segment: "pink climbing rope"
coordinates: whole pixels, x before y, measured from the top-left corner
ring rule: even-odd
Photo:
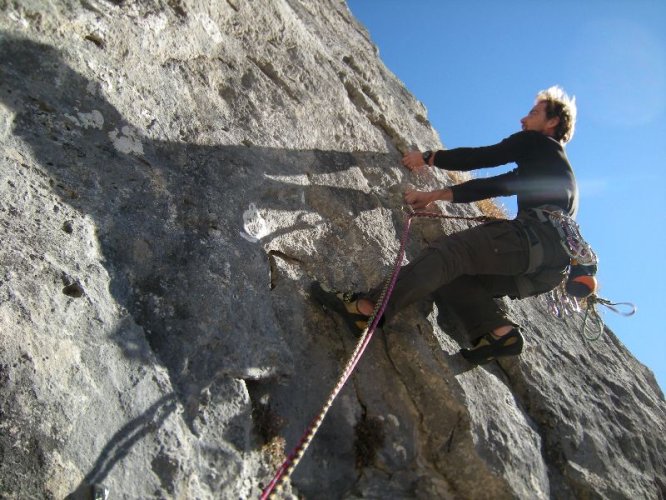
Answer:
[[[413,217],[439,218],[446,219],[462,219],[483,222],[496,219],[484,216],[476,217],[453,216],[429,212],[420,211],[408,213],[400,242],[400,247],[394,263],[392,273],[386,284],[378,301],[369,326],[363,333],[356,346],[354,351],[340,377],[319,414],[315,417],[305,431],[297,444],[277,470],[272,480],[263,491],[260,499],[265,500],[271,497],[275,489],[279,487],[291,474],[299,462],[318,430],[335,399],[346,383],[361,358],[371,339],[384,312],[394,288],[404,258],[406,245]]]

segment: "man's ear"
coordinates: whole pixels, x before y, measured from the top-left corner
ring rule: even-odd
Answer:
[[[546,127],[550,129],[555,130],[558,125],[559,125],[560,121],[560,117],[556,116],[552,118],[551,118],[546,121]]]

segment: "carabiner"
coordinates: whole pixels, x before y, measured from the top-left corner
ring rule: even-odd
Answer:
[[[604,324],[601,318],[597,312],[593,305],[589,305],[586,309],[582,328],[581,332],[584,338],[589,341],[594,341],[600,338],[604,331]],[[586,334],[587,328],[588,318],[590,315],[590,310],[592,311],[594,318],[594,322],[597,324],[598,332],[595,334],[594,330],[590,330],[593,334],[593,336],[589,336]]]
[[[626,317],[631,316],[637,312],[637,308],[635,304],[628,302],[612,302],[606,299],[601,298],[597,298],[596,302],[604,306],[614,312],[621,315]]]

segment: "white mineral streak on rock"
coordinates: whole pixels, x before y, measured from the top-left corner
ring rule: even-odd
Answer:
[[[311,184],[306,174],[286,175],[276,175],[264,173],[265,177],[271,180],[287,184],[298,185],[305,186]]]
[[[398,426],[399,428],[400,424],[399,420],[396,416],[392,414],[388,414],[386,417],[386,420],[392,425],[397,428]]]
[[[98,91],[98,87],[95,82],[91,81],[86,85],[86,89],[87,93],[93,96],[97,95]]]
[[[109,137],[117,151],[127,154],[132,154],[143,155],[143,145],[134,129],[128,126],[123,126],[120,132],[116,129],[110,132],[109,133]]]
[[[248,209],[243,212],[243,229],[245,230],[240,233],[246,240],[255,243],[268,236],[279,231],[289,230],[289,232],[297,233],[300,229],[294,226],[299,223],[310,227],[317,227],[323,220],[318,214],[299,210],[291,211],[268,209],[259,209],[254,203],[250,203]]]
[[[209,35],[213,43],[217,44],[221,43],[224,39],[217,24],[205,13],[197,13],[194,17],[200,24],[203,28],[205,32]]]
[[[0,138],[4,137],[10,133],[13,119],[13,114],[4,104],[0,103]]]
[[[407,451],[405,447],[401,445],[393,443],[393,450],[396,455],[404,460],[405,459],[407,458]]]
[[[248,209],[243,212],[243,225],[244,231],[239,234],[252,243],[258,242],[262,238],[270,233],[267,222],[266,221],[254,203],[251,203]]]
[[[102,114],[98,110],[94,110],[89,113],[77,113],[78,118],[83,128],[91,128],[102,129],[104,122],[104,118]]]

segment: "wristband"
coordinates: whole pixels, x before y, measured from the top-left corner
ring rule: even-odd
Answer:
[[[431,157],[433,156],[433,152],[430,150],[426,151],[422,154],[423,161],[425,162],[425,164],[429,166]]]

